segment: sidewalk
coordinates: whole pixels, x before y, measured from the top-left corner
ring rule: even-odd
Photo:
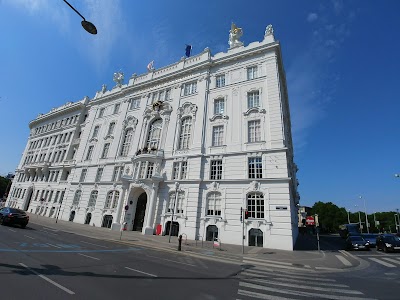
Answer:
[[[121,231],[112,231],[106,228],[97,227],[65,221],[59,220],[56,224],[54,218],[50,218],[28,213],[31,223],[85,236],[92,238],[111,241],[125,244],[135,246],[149,247],[158,250],[168,251],[179,253],[238,263],[249,261],[264,263],[272,263],[286,265],[291,265],[299,269],[304,268],[308,270],[313,269],[317,269],[329,271],[342,271],[346,269],[357,268],[361,263],[354,258],[352,261],[352,267],[345,266],[335,257],[334,253],[341,254],[336,251],[317,251],[308,249],[314,249],[316,242],[314,236],[304,235],[300,235],[296,245],[296,251],[290,251],[244,246],[244,254],[242,254],[242,246],[221,243],[219,247],[213,247],[213,243],[209,241],[199,241],[187,240],[183,234],[182,247],[182,251],[178,252],[178,237],[172,236],[169,244],[169,236],[151,235],[143,235],[139,232],[133,231],[123,231],[121,236]]]

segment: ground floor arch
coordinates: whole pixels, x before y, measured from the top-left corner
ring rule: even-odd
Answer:
[[[91,218],[92,218],[92,214],[91,213],[87,213],[86,215],[84,224],[90,224]]]
[[[71,211],[69,218],[69,221],[72,222],[73,222],[73,221],[75,217],[76,212],[75,211]]]
[[[171,236],[178,236],[179,234],[179,224],[178,222],[174,222],[173,221],[172,226]],[[171,221],[167,221],[166,224],[165,229],[166,227],[165,235],[169,235],[170,233]]]
[[[216,241],[214,240],[218,239],[218,227],[215,225],[208,225],[206,229],[206,241]]]
[[[133,226],[132,230],[135,231],[142,231],[144,223],[146,211],[147,203],[147,196],[146,192],[142,192],[139,196],[137,200],[135,214],[133,222]]]
[[[102,227],[109,228],[111,228],[112,223],[113,219],[113,216],[111,215],[105,215],[103,218]]]

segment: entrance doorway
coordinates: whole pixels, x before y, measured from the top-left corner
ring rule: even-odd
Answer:
[[[33,195],[33,188],[30,188],[28,192],[27,198],[22,209],[25,211],[27,211]]]
[[[133,231],[142,231],[143,226],[144,222],[145,215],[147,202],[147,195],[146,193],[142,193],[139,197],[137,201],[135,216],[133,226]]]
[[[75,215],[75,211],[73,211],[70,213],[69,220],[70,221],[72,222],[74,219]]]
[[[92,215],[91,213],[87,213],[84,224],[90,224],[91,219]]]
[[[252,228],[254,229],[250,229],[249,234],[249,246],[263,247],[263,233],[260,229],[256,229]]]
[[[209,225],[208,227],[207,225],[206,236],[206,241],[215,241],[218,237],[218,227],[215,225]]]
[[[103,219],[102,227],[111,228],[112,223],[113,219],[113,216],[111,215],[105,215]]]
[[[172,227],[171,236],[178,236],[179,232],[179,223],[177,222],[173,222]],[[169,220],[166,224],[166,230],[165,235],[169,235],[170,229],[171,220],[170,222]]]

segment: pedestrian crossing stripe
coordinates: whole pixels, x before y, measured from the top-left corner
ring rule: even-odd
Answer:
[[[271,300],[297,300],[293,298],[281,297],[272,295],[257,293],[252,291],[248,291],[239,289],[238,292],[239,295],[244,296],[256,298],[260,299]],[[238,298],[237,300],[239,300]]]
[[[400,260],[398,261],[394,259],[388,258],[382,258],[385,260],[391,262],[395,264],[400,264]]]
[[[269,274],[262,270],[256,269],[250,269],[240,273],[243,274],[249,274],[253,276],[256,275],[260,276],[262,275],[267,276],[269,275],[275,277],[282,278],[286,279],[284,278],[300,279],[304,281],[305,280],[309,280],[327,282],[335,282],[335,280],[333,279],[318,277],[309,277],[311,276],[306,277],[301,274],[297,275],[297,276],[292,273],[287,273],[279,272],[281,273],[273,272],[269,273]]]
[[[352,266],[352,263],[342,256],[340,255],[334,255],[346,266]]]
[[[379,264],[386,266],[386,267],[395,268],[396,266],[392,264],[386,262],[376,258],[368,258],[371,260]]]
[[[297,267],[285,265],[282,265],[274,263],[256,262],[249,260],[243,260],[244,263],[253,264],[259,265],[262,266],[270,267],[283,269],[294,270],[303,271],[303,268],[301,267]]]
[[[259,262],[266,263],[271,263],[275,264],[282,265],[290,266],[300,268],[304,267],[307,268],[311,268],[311,266],[307,265],[291,263],[278,261],[268,260],[262,259],[258,259],[251,257],[243,257],[244,260],[249,261]]]

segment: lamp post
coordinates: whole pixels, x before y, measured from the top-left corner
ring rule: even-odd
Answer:
[[[373,215],[374,219],[375,228],[377,228],[378,230],[378,234],[380,231],[380,230],[378,228],[376,218],[376,213],[375,211]]]
[[[169,231],[169,243],[170,243],[172,231],[173,221],[174,214],[176,202],[177,202],[178,192],[179,184],[177,181],[175,184],[175,197],[172,209],[171,220]]]
[[[367,214],[366,203],[365,198],[364,198],[361,196],[359,196],[359,199],[363,199],[364,203],[364,208],[366,223],[367,233],[369,233],[369,224]]]
[[[348,224],[350,224],[350,209],[347,209],[348,220]]]
[[[82,27],[88,32],[94,35],[97,34],[97,29],[94,24],[86,20],[72,5],[65,0],[63,0],[66,4],[78,14],[83,20],[81,23]]]
[[[358,210],[359,218],[359,227],[362,234],[362,230],[361,215],[360,210]],[[356,208],[358,208],[358,205],[355,205]]]
[[[400,222],[399,213],[399,209],[397,209],[397,216],[398,222],[397,233],[400,233]],[[397,178],[400,178],[400,174],[395,174],[393,175]]]

